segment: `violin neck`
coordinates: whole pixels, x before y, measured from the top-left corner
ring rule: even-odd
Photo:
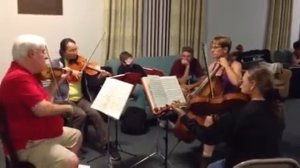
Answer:
[[[205,87],[211,82],[211,78],[215,76],[218,71],[221,67],[218,63],[211,73],[209,73],[209,74],[203,81],[198,88],[193,91],[190,95],[190,96],[194,96],[200,94],[198,93],[202,92]]]

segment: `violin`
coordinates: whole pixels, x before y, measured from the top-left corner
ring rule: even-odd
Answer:
[[[99,66],[95,63],[91,63],[85,58],[81,56],[76,56],[78,57],[74,60],[69,60],[68,66],[70,69],[85,73],[86,74],[92,76],[97,75],[103,73],[106,75],[110,75],[109,72],[106,71],[99,68]],[[70,82],[77,82],[79,80],[78,77],[74,76],[72,76],[67,80]]]
[[[54,80],[59,80],[63,74],[67,73],[67,71],[65,69],[61,68],[56,68],[46,67],[45,69],[40,72],[41,73],[36,74],[36,77],[40,80],[51,80],[56,79]]]

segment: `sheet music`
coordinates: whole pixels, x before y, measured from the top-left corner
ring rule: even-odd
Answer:
[[[149,86],[151,94],[152,94],[155,107],[162,107],[166,105],[168,101],[167,96],[164,90],[164,88],[162,84],[161,80],[159,76],[148,76],[149,80]]]
[[[176,76],[163,76],[165,77],[154,76],[148,75],[150,76],[146,77],[148,82],[147,87],[149,87],[149,90],[151,94],[150,97],[153,101],[154,108],[155,107],[162,107],[166,105],[167,104],[171,104],[174,100],[182,102],[180,103],[185,103],[186,101]]]
[[[177,79],[176,76],[164,76],[166,77],[161,77],[161,79],[162,85],[165,91],[167,98],[167,103],[170,104],[174,101],[174,100],[179,101],[182,103],[185,103],[186,101],[181,89],[181,88]]]
[[[107,78],[96,98],[92,104],[91,107],[101,112],[118,120],[120,117],[123,111],[129,96],[133,88],[133,85],[116,79],[111,78]]]

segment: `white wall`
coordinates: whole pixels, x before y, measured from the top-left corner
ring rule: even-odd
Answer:
[[[0,44],[0,53],[2,57],[0,65],[0,78],[1,80],[11,60],[11,48],[13,41],[18,34],[29,33],[38,34],[44,36],[47,40],[51,56],[54,57],[58,55],[59,41],[66,37],[74,38],[77,42],[80,48],[81,55],[89,56],[95,47],[104,29],[102,2],[101,0],[63,0],[63,16],[39,15],[17,15],[17,1],[7,0],[2,0],[0,7],[0,23],[1,27]],[[246,50],[263,48],[267,15],[268,0],[207,0],[207,43],[216,35],[222,34],[230,36],[233,41],[233,46],[239,43],[243,44]],[[294,13],[292,31],[292,37],[291,42],[295,41],[299,38],[300,20],[300,0],[294,0]],[[105,59],[100,45],[92,59],[102,65]]]
[[[233,48],[238,44],[242,44],[246,50],[255,49],[259,49],[263,48],[266,23],[267,18],[267,14],[268,0],[207,0],[207,43],[209,43],[214,36],[219,35],[225,35],[230,36],[233,42]]]
[[[0,23],[1,27],[0,44],[1,44],[0,51],[1,55],[0,72],[0,79],[2,79],[5,72],[10,64],[11,58],[11,47],[14,40],[19,34],[28,33],[37,34],[45,37],[48,43],[48,46],[51,57],[58,57],[59,43],[64,37],[71,37],[78,43],[81,54],[88,57],[94,49],[99,39],[103,32],[102,11],[102,0],[63,0],[63,15],[58,16],[52,15],[19,15],[17,12],[17,0],[2,0],[0,7]],[[100,55],[101,45],[97,50],[92,59],[100,64]]]

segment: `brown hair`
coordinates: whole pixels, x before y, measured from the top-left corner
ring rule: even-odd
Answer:
[[[230,38],[226,36],[215,36],[212,41],[211,44],[215,41],[216,42],[223,48],[228,48],[228,51],[226,52],[230,53],[232,42]]]
[[[183,47],[182,48],[182,52],[189,52],[193,57],[193,52],[194,52],[193,48],[189,46],[185,46]]]
[[[283,111],[281,106],[280,105],[280,100],[279,102],[280,97],[277,91],[274,89],[273,76],[269,70],[263,67],[259,66],[255,66],[247,70],[249,74],[249,78],[248,79],[256,82],[256,85],[259,90],[263,95],[267,102],[268,100],[270,107],[275,114],[279,119],[283,119]]]
[[[270,71],[267,69],[260,66],[256,66],[249,69],[248,68],[249,78],[247,78],[251,81],[255,81],[256,83],[256,85],[261,93],[264,95],[266,95],[269,90],[273,89],[273,77]]]
[[[129,52],[125,51],[124,51],[120,53],[119,58],[121,62],[125,62],[125,60],[129,59],[127,58],[132,58],[133,57]]]

